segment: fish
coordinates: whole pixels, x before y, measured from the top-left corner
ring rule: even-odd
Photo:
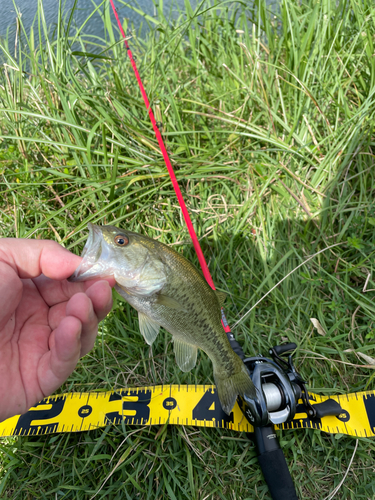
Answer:
[[[82,261],[69,280],[74,282],[112,275],[116,282],[115,288],[122,297],[138,311],[140,330],[147,344],[152,345],[162,327],[170,333],[173,338],[176,363],[183,372],[188,372],[196,366],[198,348],[205,352],[212,362],[214,379],[220,403],[224,412],[229,416],[239,395],[247,399],[256,399],[256,390],[246,367],[241,359],[232,349],[221,322],[221,308],[222,294],[212,289],[195,266],[179,253],[168,246],[147,236],[110,225],[100,226],[88,223],[89,235],[82,253]]]

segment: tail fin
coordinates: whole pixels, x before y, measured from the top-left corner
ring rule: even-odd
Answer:
[[[228,415],[230,415],[236,401],[237,395],[246,396],[251,399],[256,399],[256,390],[254,385],[244,364],[242,362],[241,366],[241,370],[230,377],[220,375],[214,371],[214,376],[219,398],[223,411]]]

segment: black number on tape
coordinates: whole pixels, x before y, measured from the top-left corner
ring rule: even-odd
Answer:
[[[122,401],[122,412],[110,412],[106,414],[106,424],[110,423],[119,424],[122,420],[127,424],[145,424],[148,422],[150,415],[150,411],[149,404],[151,400],[151,390],[124,389],[126,390],[118,391],[110,396],[109,402],[120,400],[124,397],[126,398],[127,396],[132,398],[136,397],[137,401]]]
[[[209,389],[205,393],[193,410],[192,415],[193,420],[197,420],[216,421],[217,425],[221,422],[225,424],[233,421],[233,413],[231,413],[229,417],[222,409],[217,393],[216,389],[213,390]]]
[[[32,422],[39,420],[50,420],[54,419],[60,415],[63,409],[66,400],[66,396],[59,396],[55,398],[46,398],[36,405],[35,409],[30,410],[26,413],[20,416],[14,431],[14,435],[29,435],[44,434],[56,432],[59,424],[59,422],[57,421],[44,424],[33,425]],[[52,405],[52,408],[47,409],[41,407],[47,405]]]
[[[171,397],[167,397],[163,402],[163,407],[167,410],[172,410],[177,407],[177,402],[175,398]]]
[[[347,410],[343,410],[341,414],[340,412],[340,415],[336,416],[337,419],[343,422],[348,422],[350,419],[350,415],[348,411]]]
[[[88,405],[83,405],[78,411],[78,415],[83,418],[88,417],[92,412],[93,411],[92,406]]]
[[[365,394],[363,399],[368,419],[369,424],[373,433],[375,432],[375,395],[373,394],[367,394],[366,396]]]

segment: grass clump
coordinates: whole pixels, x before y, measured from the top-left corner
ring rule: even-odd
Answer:
[[[315,2],[283,0],[274,12],[261,0],[254,4],[201,2],[194,11],[188,2],[180,16],[170,23],[159,5],[156,17],[144,16],[153,29],[145,37],[132,36],[131,47],[171,157],[216,286],[227,293],[226,312],[230,325],[240,320],[234,332],[247,354],[266,353],[269,346],[286,341],[298,343],[297,365],[313,391],[331,394],[373,389],[373,370],[360,354],[372,357],[375,344],[373,273],[375,211],[374,198],[374,6],[368,1]],[[34,28],[27,34],[20,19],[16,53],[5,41],[0,44],[5,62],[0,78],[1,134],[0,152],[2,237],[53,238],[73,251],[81,252],[88,222],[120,224],[170,244],[198,264],[122,42],[113,24],[107,2],[97,7],[103,19],[105,39],[85,35],[84,25],[72,33],[70,19],[60,8],[55,32],[48,31],[40,3]],[[165,426],[161,428],[112,427],[87,433],[8,439],[1,443],[0,492],[3,498],[73,499],[102,498],[270,499],[257,463],[255,450],[243,436],[226,431]],[[184,374],[175,366],[169,334],[160,335],[151,350],[140,336],[135,312],[117,297],[113,312],[103,323],[97,344],[66,383],[62,391],[106,389],[162,383],[212,383],[211,363],[203,353],[193,373]],[[337,498],[374,498],[373,440],[360,438],[357,449],[352,438],[304,430],[281,433],[281,439],[300,498],[330,498],[338,486]],[[244,317],[254,303],[309,256],[339,242],[293,273]],[[316,317],[327,334],[319,335],[309,320]],[[350,471],[341,482],[353,456]]]

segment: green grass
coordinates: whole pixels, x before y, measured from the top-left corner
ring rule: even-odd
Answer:
[[[135,33],[129,42],[157,117],[163,124],[162,132],[217,288],[227,293],[226,314],[232,326],[278,282],[311,255],[335,243],[342,244],[319,254],[282,282],[239,323],[234,332],[247,354],[266,353],[269,346],[286,341],[298,343],[296,362],[309,387],[319,393],[334,394],[373,389],[373,372],[357,352],[375,357],[374,291],[362,291],[369,273],[368,290],[374,289],[375,219],[374,190],[375,35],[373,3],[368,0],[304,1],[282,0],[279,12],[270,12],[262,0],[245,10],[245,4],[201,2],[195,12],[186,0],[185,11],[172,25],[163,14],[160,1],[156,18],[144,17],[152,29],[143,39]],[[16,52],[3,41],[0,47],[6,62],[0,75],[0,108],[1,237],[51,238],[80,254],[90,222],[118,224],[171,244],[193,262],[197,261],[119,33],[111,21],[108,1],[100,6],[107,39],[85,36],[85,27],[69,35],[70,15],[59,14],[56,31],[47,30],[41,3],[33,30],[26,34],[21,19]],[[4,439],[0,443],[0,497],[12,499],[241,499],[270,499],[259,468],[254,448],[244,435],[229,431],[188,427],[119,427],[83,433]],[[211,364],[202,352],[194,372],[185,375],[175,366],[170,334],[162,333],[151,349],[142,340],[135,311],[117,297],[112,314],[103,322],[95,349],[85,357],[60,391],[100,390],[160,383],[213,383]],[[310,430],[280,432],[280,437],[300,499],[372,499],[375,494],[374,463],[375,441],[360,438],[348,474],[335,495],[355,450],[356,440],[346,436],[333,436]],[[324,337],[314,330],[309,318],[317,318],[327,333]]]

